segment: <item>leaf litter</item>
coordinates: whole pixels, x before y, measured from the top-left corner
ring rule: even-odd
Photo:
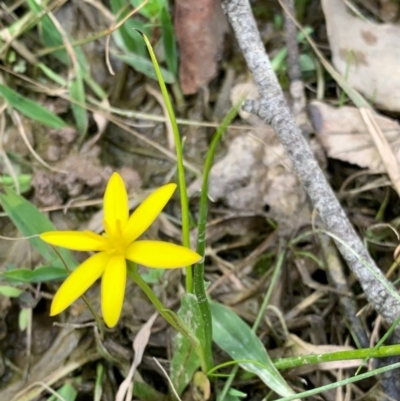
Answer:
[[[369,170],[376,173],[385,171],[380,154],[375,146],[361,115],[358,108],[348,106],[344,106],[339,108],[317,101],[312,101],[309,106],[311,118],[317,135],[329,157],[347,162]],[[396,120],[385,116],[377,114],[374,118],[379,127],[384,134],[398,162],[400,163],[400,125]]]

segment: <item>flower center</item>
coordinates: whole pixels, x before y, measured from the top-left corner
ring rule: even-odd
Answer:
[[[109,236],[108,240],[110,241],[112,249],[119,254],[125,256],[126,248],[123,243],[122,238],[110,238]]]
[[[121,221],[118,219],[116,222],[115,226],[115,230],[113,230],[109,227],[105,221],[104,220],[105,232],[103,234],[108,240],[110,244],[110,248],[117,253],[123,255],[125,258],[125,255],[127,247],[124,242],[123,238]]]

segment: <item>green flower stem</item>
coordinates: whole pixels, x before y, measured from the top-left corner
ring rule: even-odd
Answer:
[[[139,286],[159,312],[161,316],[163,316],[166,321],[179,332],[188,339],[194,348],[198,356],[203,371],[206,372],[208,366],[204,357],[204,352],[199,341],[188,326],[184,323],[180,317],[170,310],[166,309],[159,299],[157,297],[149,286],[143,279],[138,272],[136,264],[127,260],[127,273],[135,283]]]
[[[207,362],[207,372],[213,367],[212,348],[212,318],[204,284],[204,261],[206,242],[206,228],[208,209],[208,184],[210,171],[212,166],[216,150],[224,132],[228,126],[236,116],[242,101],[241,99],[227,114],[218,128],[210,145],[204,165],[204,171],[201,194],[198,224],[198,231],[197,246],[196,250],[199,255],[203,256],[203,260],[194,266],[194,294],[196,295],[200,310],[202,315],[205,333],[205,358]]]
[[[104,325],[102,320],[98,315],[85,295],[82,295],[81,297],[89,310],[92,314],[94,318],[99,329],[101,339],[105,338],[104,337]],[[68,266],[64,259],[60,253],[57,248],[51,245],[51,246],[63,264],[68,274],[71,274],[71,271]]]
[[[99,329],[101,339],[104,339],[104,326],[103,321],[98,315],[92,306],[90,302],[85,295],[82,295],[81,297],[88,308],[92,314],[94,318]]]
[[[265,315],[265,311],[268,305],[274,289],[278,280],[283,264],[285,256],[285,251],[281,251],[278,256],[276,263],[267,292],[265,296],[262,304],[255,321],[252,327],[252,330],[255,334],[258,329],[260,323],[262,319]]]
[[[363,359],[367,357],[372,357],[377,358],[400,355],[400,343],[395,345],[387,346],[383,346],[374,351],[370,348],[350,350],[323,354],[305,355],[293,357],[277,359],[273,360],[274,365],[280,370],[292,368],[309,364],[347,360]]]
[[[171,319],[169,315],[164,313],[166,308],[164,306],[149,286],[143,279],[138,272],[136,263],[131,262],[127,261],[127,270],[128,274],[137,285],[139,286],[159,312],[172,326],[176,328],[175,322]]]
[[[332,390],[339,387],[345,386],[352,383],[371,377],[376,377],[380,374],[396,369],[400,368],[400,363],[396,363],[394,364],[388,365],[381,368],[372,370],[357,376],[352,376],[346,379],[342,380],[309,390],[286,397],[279,398],[277,401],[290,401],[310,397],[328,390]]]
[[[180,193],[182,217],[182,242],[185,247],[190,248],[190,225],[189,210],[185,175],[182,144],[176,119],[169,95],[159,67],[158,62],[148,38],[142,32],[137,31],[142,35],[150,55],[158,80],[165,104],[167,109],[173,132],[177,158],[177,164],[179,188]],[[187,293],[193,293],[193,275],[191,265],[186,268],[186,289]]]

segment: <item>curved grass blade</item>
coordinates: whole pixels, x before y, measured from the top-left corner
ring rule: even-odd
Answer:
[[[112,54],[132,67],[139,72],[140,72],[152,79],[157,80],[158,78],[156,73],[154,70],[152,62],[146,58],[138,54],[116,53]],[[160,69],[164,82],[170,84],[175,82],[175,78],[173,74],[167,70],[160,67]]]
[[[79,143],[82,143],[88,128],[88,118],[87,113],[85,108],[80,105],[85,104],[85,90],[84,85],[83,78],[80,65],[78,64],[75,71],[75,78],[71,82],[69,86],[69,91],[71,98],[76,101],[71,103],[72,112],[73,112],[80,139]]]
[[[167,2],[160,12],[160,18],[162,33],[163,47],[164,45],[165,60],[169,70],[176,78],[178,74],[178,53],[174,29],[169,10],[168,9],[168,4]]]
[[[141,32],[140,32],[144,40],[156,73],[157,77],[171,124],[174,137],[177,159],[178,181],[180,198],[181,200],[182,226],[182,242],[185,247],[190,248],[190,220],[189,211],[187,190],[184,165],[182,141],[180,137],[175,115],[165,82],[158,62],[152,47],[147,37]],[[186,293],[193,293],[193,276],[192,269],[189,265],[186,269]]]

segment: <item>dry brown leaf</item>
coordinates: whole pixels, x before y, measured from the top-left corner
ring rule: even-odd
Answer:
[[[214,201],[222,200],[231,208],[235,210],[244,210],[259,213],[270,212],[279,223],[292,228],[309,222],[310,218],[304,191],[298,181],[290,160],[287,156],[282,145],[278,141],[270,128],[266,127],[264,131],[259,130],[239,135],[230,143],[226,156],[214,165],[210,173],[209,194]]]
[[[90,140],[85,143],[82,147],[81,151],[83,152],[91,149],[91,147],[95,145],[102,136],[108,127],[110,114],[106,111],[97,111],[93,113],[93,119],[97,126],[97,131]],[[107,97],[100,102],[101,107],[106,109],[110,108],[110,104]]]
[[[400,26],[392,24],[379,24],[359,18],[350,12],[342,0],[323,0],[322,4],[326,20],[329,40],[332,53],[333,64],[342,75],[347,77],[348,84],[364,94],[367,98],[381,108],[393,111],[400,111],[400,71],[399,67],[400,53],[399,39],[400,35]]]
[[[211,393],[210,382],[207,376],[203,372],[199,371],[194,374],[193,378],[193,382],[191,384],[191,397],[193,401],[206,401],[210,399]]]
[[[175,19],[174,23],[179,47],[180,57],[179,79],[184,94],[194,94],[202,87],[206,86],[216,75],[218,71],[218,61],[222,58],[224,41],[224,37],[228,30],[228,26],[226,18],[222,11],[220,1],[210,0],[175,0]]]
[[[383,132],[380,128],[375,117],[375,113],[371,109],[367,108],[360,108],[359,110],[364,122],[367,127],[375,146],[379,154],[385,169],[393,185],[399,196],[400,196],[400,166],[398,162],[397,158],[392,149],[388,141]]]
[[[132,400],[133,378],[134,374],[137,368],[141,362],[144,352],[149,340],[152,326],[154,322],[158,315],[158,313],[154,313],[149,319],[141,328],[137,334],[135,338],[133,343],[133,347],[135,354],[134,359],[131,366],[128,374],[124,381],[121,384],[119,388],[116,396],[115,401]]]
[[[361,167],[368,168],[374,172],[384,172],[385,170],[380,156],[373,142],[358,108],[346,106],[339,108],[332,107],[321,102],[313,101],[310,106],[310,112],[312,121],[319,139],[326,150],[329,157],[355,164]],[[374,117],[377,124],[385,136],[398,162],[400,162],[400,126],[396,121],[375,113]]]
[[[310,216],[305,200],[305,193],[296,176],[292,164],[285,151],[272,129],[257,117],[248,113],[240,112],[240,116],[257,129],[238,135],[231,139],[225,157],[215,164],[211,170],[209,188],[209,197],[215,201],[222,200],[232,209],[262,213],[268,211],[280,225],[293,228],[309,222]],[[257,99],[259,95],[255,84],[252,80],[236,84],[232,89],[230,96],[231,101],[234,105],[241,97]]]
[[[376,18],[385,22],[394,22],[398,19],[400,12],[400,4],[398,0],[355,0],[356,5],[362,9],[369,11]]]

